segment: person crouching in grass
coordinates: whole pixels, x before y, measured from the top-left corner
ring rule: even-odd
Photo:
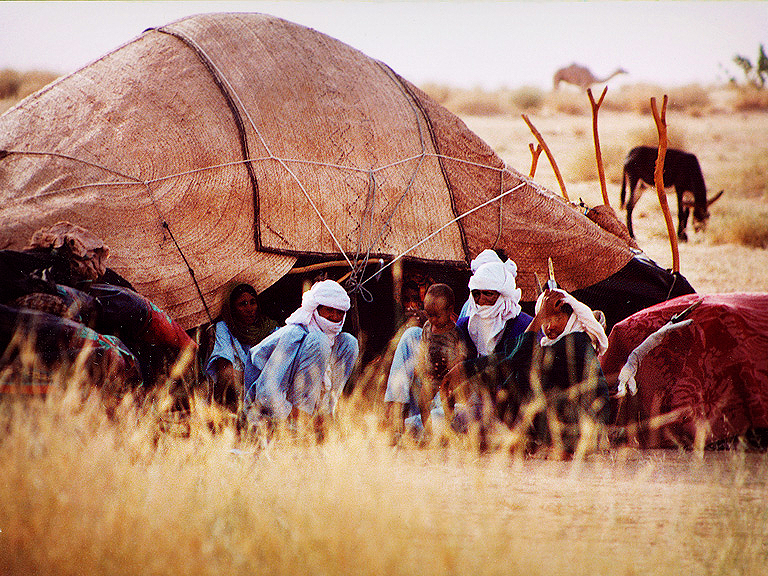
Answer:
[[[519,335],[509,354],[485,368],[482,381],[490,388],[489,394],[494,400],[496,416],[517,432],[517,441],[513,448],[522,452],[558,458],[582,456],[596,447],[609,416],[608,388],[597,357],[607,349],[607,337],[603,327],[592,310],[563,290],[545,290],[536,301],[534,318],[524,332]]]
[[[351,373],[358,355],[358,343],[356,338],[342,329],[346,315],[351,303],[346,291],[335,281],[326,280],[315,283],[302,297],[302,305],[286,319],[286,325],[271,334],[250,350],[254,376],[245,384],[245,409],[249,422],[256,424],[264,418],[273,424],[287,422],[301,432],[308,431],[311,425],[317,431],[322,431],[324,418],[333,417],[339,397]]]
[[[456,327],[454,310],[455,300],[453,291],[447,284],[433,284],[427,291],[424,301],[424,310],[428,319],[423,326],[416,367],[416,375],[421,384],[417,395],[422,424],[428,436],[431,432],[430,412],[433,401],[438,391],[444,406],[444,412],[447,418],[453,412],[445,404],[448,399],[448,388],[443,382],[446,375],[451,368],[465,359],[466,353],[462,338]]]

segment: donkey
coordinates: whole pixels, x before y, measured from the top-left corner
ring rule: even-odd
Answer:
[[[675,187],[678,204],[678,226],[677,235],[680,241],[687,241],[686,228],[690,210],[693,207],[693,223],[694,231],[704,230],[710,214],[707,208],[723,194],[722,190],[708,201],[705,183],[698,160],[694,154],[676,149],[667,149],[665,157],[663,175],[664,187]],[[658,147],[638,146],[629,151],[624,164],[621,194],[621,208],[627,207],[627,225],[630,235],[634,238],[631,216],[633,210],[642,194],[645,186],[651,186],[654,182],[655,165],[658,154]],[[626,199],[627,180],[629,183],[629,198]]]

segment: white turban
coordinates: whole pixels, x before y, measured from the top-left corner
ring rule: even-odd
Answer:
[[[481,252],[472,260],[470,264],[471,272],[474,274],[480,266],[487,263],[494,262],[503,262],[498,255],[494,250],[490,249],[486,249]]]
[[[490,290],[497,291],[500,295],[495,304],[488,306],[478,306],[474,299],[470,297],[468,328],[470,336],[475,344],[480,355],[486,356],[492,353],[501,337],[507,321],[517,316],[521,310],[519,303],[522,293],[516,286],[515,280],[518,266],[511,259],[503,263],[499,261],[482,264],[475,272],[469,280],[469,290]]]
[[[598,355],[602,355],[608,347],[608,340],[604,328],[597,319],[594,313],[588,306],[581,302],[564,290],[560,289],[555,289],[554,291],[564,295],[564,301],[574,309],[563,332],[557,338],[553,339],[543,336],[541,340],[541,345],[544,346],[552,345],[568,333],[577,332],[585,332],[589,336],[592,343],[596,350]],[[537,300],[535,308],[537,314],[541,307],[545,293],[542,293]]]
[[[504,262],[489,262],[480,266],[471,277],[469,281],[469,290],[493,290],[510,299],[517,303],[521,297],[521,290],[516,287],[517,266],[511,259]]]
[[[348,312],[351,304],[349,297],[341,285],[332,280],[324,280],[314,284],[311,289],[303,294],[301,307],[292,313],[286,320],[286,324],[301,324],[306,326],[310,329],[318,330],[326,334],[333,343],[337,334],[341,331],[344,321],[334,323],[324,318],[317,313],[317,307],[321,305]]]

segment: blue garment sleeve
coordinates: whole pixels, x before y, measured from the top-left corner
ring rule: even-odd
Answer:
[[[421,339],[422,327],[410,327],[403,332],[397,345],[390,370],[384,399],[388,402],[398,402],[404,404],[408,404],[411,385],[414,380],[417,351]]]
[[[205,373],[215,380],[217,376],[214,366],[215,360],[219,358],[226,360],[232,364],[235,369],[244,373],[248,371],[250,360],[248,352],[236,338],[232,335],[224,321],[218,321],[215,326],[215,339],[212,351],[205,368]]]

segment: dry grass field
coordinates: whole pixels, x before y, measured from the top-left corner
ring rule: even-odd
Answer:
[[[163,397],[138,409],[125,401],[109,418],[100,397],[69,390],[33,402],[0,401],[0,574],[17,575],[393,574],[616,575],[763,575],[768,564],[768,454],[741,451],[703,452],[609,450],[580,461],[562,462],[513,458],[504,450],[481,455],[461,439],[426,448],[390,445],[376,414],[354,410],[352,401],[344,404],[337,423],[321,445],[282,435],[269,442],[240,437],[225,423],[214,435],[206,423],[220,415],[195,404],[188,433],[180,433],[164,419]],[[667,120],[674,142],[698,154],[710,191],[727,190],[713,211],[709,229],[681,247],[681,270],[699,292],[768,290],[768,251],[753,239],[765,233],[768,210],[768,112],[713,108],[702,113],[668,111]],[[591,118],[587,113],[565,113],[544,104],[528,113],[556,156],[571,198],[597,204],[600,185],[591,171]],[[627,149],[654,136],[653,121],[647,113],[608,109],[600,114],[600,138],[605,155],[611,203],[617,208],[621,164]],[[531,135],[517,112],[486,116],[461,114],[466,123],[521,172],[528,173]],[[635,213],[639,246],[667,268],[672,261],[654,191],[647,191]],[[552,190],[559,189],[543,155],[536,178]],[[737,233],[738,224],[750,221],[751,232]]]

